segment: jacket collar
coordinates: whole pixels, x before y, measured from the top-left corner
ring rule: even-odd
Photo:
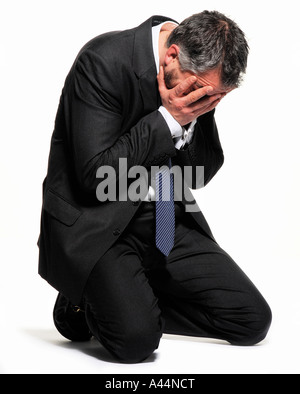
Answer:
[[[152,27],[164,22],[165,21],[173,21],[178,23],[171,18],[161,16],[153,16],[147,20],[135,29],[134,51],[133,64],[134,71],[138,77],[140,77],[151,68],[155,65],[155,61],[153,52],[152,39],[152,33],[151,31]]]

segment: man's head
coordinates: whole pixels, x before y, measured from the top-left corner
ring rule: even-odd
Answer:
[[[213,12],[206,11],[194,15],[186,19],[173,30],[169,36],[166,43],[167,49],[165,60],[165,71],[166,85],[170,88],[183,78],[193,74],[200,77],[197,85],[205,86],[206,82],[215,86],[215,90],[224,92],[232,90],[240,85],[243,75],[246,71],[249,48],[244,34],[235,22],[218,12]]]

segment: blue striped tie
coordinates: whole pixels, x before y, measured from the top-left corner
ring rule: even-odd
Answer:
[[[165,256],[169,255],[174,245],[175,231],[175,219],[174,196],[174,185],[173,174],[170,173],[171,163],[171,159],[169,159],[168,165],[163,166],[156,174],[156,246]]]

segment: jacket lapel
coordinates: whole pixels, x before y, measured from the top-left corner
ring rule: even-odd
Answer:
[[[139,80],[139,85],[143,102],[144,108],[144,113],[149,113],[157,109],[160,105],[160,97],[158,89],[158,86],[156,78],[156,69],[155,65],[149,69]]]

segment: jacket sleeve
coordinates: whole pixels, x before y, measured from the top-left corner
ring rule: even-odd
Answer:
[[[218,134],[218,132],[214,116],[215,110],[214,110],[198,118],[198,121],[195,127],[194,133],[192,141],[188,146],[187,149],[177,151],[176,159],[175,157],[172,162],[178,165],[183,169],[185,165],[191,167],[190,177],[185,177],[185,181],[190,188],[195,189],[202,187],[208,184],[224,163],[224,157]],[[197,166],[202,167],[204,171],[196,171]]]
[[[97,54],[86,50],[76,61],[70,73],[63,91],[63,97],[68,144],[70,148],[77,180],[83,191],[93,193],[100,181],[96,177],[97,168],[105,165],[113,167],[118,178],[119,158],[127,158],[127,168],[137,165],[149,166],[160,163],[168,157],[176,156],[176,151],[169,130],[161,114],[157,110],[140,119],[130,130],[122,134],[123,115],[121,97],[117,90],[123,88],[117,84],[121,79],[116,69]]]

